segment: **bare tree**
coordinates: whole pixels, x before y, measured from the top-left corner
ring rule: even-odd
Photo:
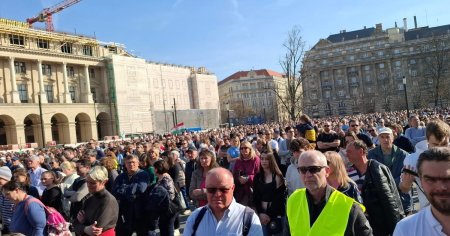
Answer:
[[[285,83],[276,84],[272,89],[276,95],[281,105],[281,110],[286,110],[289,115],[289,118],[294,121],[300,116],[302,109],[302,83],[306,77],[306,70],[303,68],[302,59],[305,52],[305,42],[302,37],[300,28],[296,26],[288,33],[288,38],[283,44],[284,49],[286,50],[285,54],[279,61],[285,75]]]
[[[448,92],[448,88],[445,79],[449,80],[445,75],[448,71],[450,67],[450,39],[448,35],[443,35],[441,36],[434,36],[420,48],[421,52],[424,56],[423,63],[424,61],[424,67],[425,75],[427,75],[433,80],[434,90],[433,88],[434,99],[434,103],[437,107],[442,98],[444,93]]]

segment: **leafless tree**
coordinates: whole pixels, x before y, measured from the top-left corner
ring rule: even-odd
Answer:
[[[424,66],[425,78],[427,76],[433,80],[434,89],[433,90],[434,97],[433,97],[435,106],[438,106],[442,98],[444,93],[448,93],[448,87],[446,87],[448,78],[448,71],[450,67],[450,39],[449,35],[444,35],[440,36],[434,36],[420,48],[421,52],[424,56],[423,60]]]
[[[288,33],[287,40],[283,43],[283,47],[286,51],[279,62],[285,75],[285,83],[281,84],[276,84],[272,89],[276,95],[281,105],[281,110],[286,110],[289,115],[289,118],[294,121],[300,116],[302,109],[302,83],[306,77],[306,71],[303,67],[302,61],[305,50],[305,42],[302,37],[300,28],[296,26]]]

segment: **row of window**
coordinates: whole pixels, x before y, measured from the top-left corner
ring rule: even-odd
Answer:
[[[20,35],[9,34],[9,38],[10,42],[11,45],[15,45],[24,46],[25,44],[25,37]],[[61,42],[61,52],[71,54],[73,54],[73,44],[69,42]],[[48,49],[50,48],[50,44],[49,40],[43,39],[39,39],[38,37],[37,42],[37,47],[43,49]],[[88,45],[82,45],[82,51],[83,55],[90,56],[94,55],[93,54],[93,50],[92,46]]]
[[[26,66],[25,62],[17,61],[15,61],[14,64],[16,73],[25,74],[26,72]],[[51,65],[47,64],[42,64],[42,71],[43,75],[51,76],[52,72],[52,68]],[[66,66],[67,76],[72,78],[75,77],[75,70],[73,66]],[[95,72],[94,68],[89,68],[89,78],[95,79]]]
[[[28,103],[28,88],[27,84],[18,84],[17,86],[21,103]],[[53,103],[54,101],[54,94],[53,85],[51,84],[45,84],[44,87],[48,103]],[[75,98],[76,88],[75,86],[69,86],[69,91],[71,98],[72,102],[75,102]],[[95,88],[90,89],[95,91]],[[93,92],[93,97],[96,96]]]

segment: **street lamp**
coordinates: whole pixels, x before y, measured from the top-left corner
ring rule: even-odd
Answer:
[[[230,111],[229,102],[227,102],[226,105],[227,112],[228,126],[230,130],[231,128],[230,115]]]
[[[403,86],[405,98],[406,104],[407,114],[408,120],[410,116],[409,109],[408,100],[406,86],[406,78],[407,77],[403,76]]]

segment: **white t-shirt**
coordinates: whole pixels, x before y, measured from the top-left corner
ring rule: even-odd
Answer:
[[[417,213],[413,215],[407,217],[398,222],[394,231],[393,236],[446,236],[442,231],[442,226],[433,215],[431,211],[431,207],[429,206],[424,208]]]
[[[277,141],[273,139],[271,139],[268,143],[272,149],[272,150],[276,150],[278,153],[279,147],[279,145]]]
[[[416,152],[408,155],[404,160],[404,167],[410,166],[409,167],[410,169],[417,173],[417,167],[416,169],[418,158],[422,152],[426,150],[422,149],[423,148],[423,144],[422,143],[419,147],[418,145],[423,142],[421,142],[416,145]],[[429,202],[424,193],[422,192],[423,190],[420,179],[421,178],[415,177],[416,182],[418,186],[418,189],[417,189],[420,206],[420,210],[421,209],[429,205]]]
[[[297,163],[293,163],[289,165],[286,172],[286,182],[288,193],[288,195],[291,195],[291,193],[300,188],[304,188],[305,187],[301,180],[300,174],[298,172],[297,167]]]

